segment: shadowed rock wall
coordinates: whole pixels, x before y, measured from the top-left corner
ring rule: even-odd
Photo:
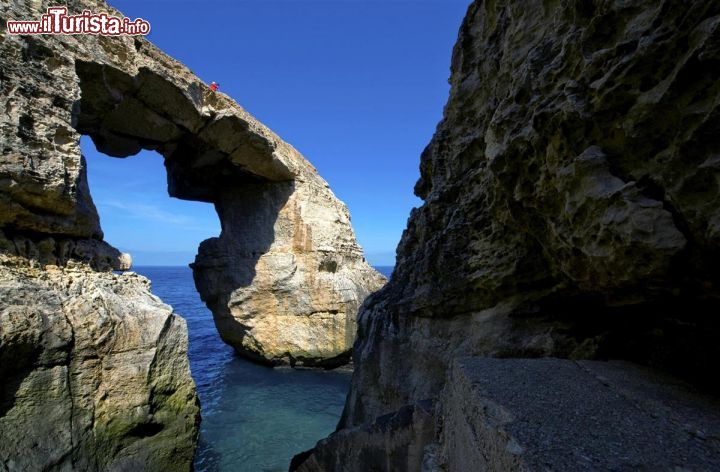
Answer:
[[[412,213],[397,252],[397,265],[390,283],[367,300],[359,316],[359,333],[353,352],[356,368],[340,429],[309,456],[310,470],[335,470],[343,452],[368,447],[366,454],[383,456],[386,451],[365,438],[354,444],[352,431],[362,430],[379,418],[424,401],[443,403],[442,391],[453,390],[447,375],[454,360],[462,356],[591,359],[619,358],[666,369],[700,386],[716,388],[708,370],[720,357],[715,339],[720,331],[720,265],[720,160],[720,3],[712,1],[477,1],[470,5],[453,53],[450,97],[443,118],[421,160],[421,177],[414,190],[426,203]],[[363,470],[352,462],[343,462],[343,470]],[[414,439],[428,445],[424,432]],[[417,460],[403,470],[420,469]]]

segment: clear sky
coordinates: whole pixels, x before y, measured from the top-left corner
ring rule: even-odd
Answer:
[[[469,0],[224,0],[110,0],[110,4],[132,19],[141,17],[151,22],[152,30],[148,39],[185,64],[205,82],[217,81],[226,93],[301,152],[330,184],[335,194],[349,206],[355,231],[369,261],[375,265],[393,265],[396,247],[412,207],[422,204],[411,191],[419,175],[419,156],[433,134],[447,98],[451,51]],[[90,185],[107,242],[133,255],[136,265],[183,265],[192,261],[200,241],[219,234],[219,224],[212,205],[171,199],[167,194],[165,172],[160,155],[148,151],[127,159],[114,159],[98,153],[87,137],[80,142],[88,161]]]

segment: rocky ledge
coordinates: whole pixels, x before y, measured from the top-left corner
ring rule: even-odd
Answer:
[[[371,424],[344,429],[320,442],[315,450],[295,458],[292,468],[300,472],[370,470],[439,472],[444,471],[474,471],[681,470],[705,471],[720,469],[720,403],[716,397],[700,394],[690,385],[661,373],[624,362],[574,361],[563,359],[500,359],[471,357],[455,359],[448,374],[445,387],[437,401],[424,400],[375,419]]]

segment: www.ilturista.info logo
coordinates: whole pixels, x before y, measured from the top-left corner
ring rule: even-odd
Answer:
[[[66,35],[85,34],[109,36],[132,35],[146,35],[151,31],[150,23],[140,18],[132,21],[127,18],[112,16],[105,13],[95,14],[88,10],[78,15],[68,15],[67,7],[50,7],[39,21],[23,21],[11,20],[7,21],[7,32],[12,35],[26,35],[59,34]]]

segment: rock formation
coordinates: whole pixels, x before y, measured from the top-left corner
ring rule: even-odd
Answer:
[[[0,277],[0,378],[2,386],[0,469],[157,470],[188,470],[191,466],[199,417],[197,400],[186,357],[187,333],[182,320],[150,293],[148,281],[132,274],[112,275],[111,269],[128,269],[130,258],[105,243],[87,182],[86,165],[79,148],[80,135],[89,135],[100,152],[122,158],[146,149],[158,151],[165,158],[170,196],[214,203],[222,223],[222,235],[203,243],[193,267],[198,289],[213,312],[222,337],[244,355],[272,364],[332,366],[347,362],[355,331],[355,314],[364,297],[384,283],[384,278],[368,266],[351,228],[349,214],[314,168],[298,153],[224,94],[211,92],[194,74],[142,38],[83,35],[12,36],[3,32],[0,41]],[[0,3],[0,28],[10,19],[35,20],[52,4],[44,0]],[[66,2],[71,15],[87,10],[122,16],[101,1],[72,0]]]
[[[313,172],[307,180],[282,183],[251,183],[222,192],[215,204],[223,226],[221,237],[203,241],[193,266],[198,291],[214,313],[215,321],[222,338],[246,356],[263,363],[331,367],[347,363],[356,332],[356,314],[365,297],[384,283],[384,278],[367,264],[353,234],[347,209],[333,195],[326,184]]]
[[[397,265],[390,283],[367,300],[359,316],[358,337],[353,352],[356,368],[343,417],[336,433],[293,462],[299,470],[365,470],[368,463],[381,470],[462,470],[462,455],[475,454],[479,442],[449,443],[450,438],[467,438],[469,429],[482,427],[484,420],[467,410],[468,427],[455,409],[463,402],[523,415],[522,405],[461,390],[457,359],[469,357],[600,359],[624,359],[666,370],[705,388],[715,387],[708,373],[720,354],[717,345],[720,274],[720,3],[709,1],[556,2],[508,0],[475,2],[468,9],[452,58],[451,92],[442,121],[421,159],[421,177],[414,190],[426,203],[413,211],[397,251]],[[538,438],[499,428],[508,451],[532,450]],[[631,468],[650,463],[647,451],[623,462],[604,457],[596,468]],[[532,452],[506,470],[534,470]],[[528,396],[535,384],[519,383],[505,395]],[[515,364],[485,365],[494,376],[503,367],[511,377]],[[717,439],[709,440],[704,454],[718,454]],[[491,461],[506,453],[484,444]],[[586,433],[573,439],[578,442],[604,440]],[[639,398],[650,402],[652,388],[645,387]],[[576,470],[582,462],[573,462],[555,470]],[[579,375],[577,379],[591,396],[591,386]],[[677,467],[698,465],[678,457]],[[568,367],[558,360],[558,375]],[[683,433],[689,443],[701,440]],[[552,367],[536,371],[554,375]]]
[[[3,95],[7,117],[3,120],[2,167],[5,182],[0,191],[5,210],[0,217],[0,225],[19,234],[56,235],[78,239],[102,239],[98,218],[91,200],[78,147],[79,134],[89,134],[99,151],[122,158],[146,149],[156,150],[165,158],[170,196],[213,203],[221,220],[223,234],[202,244],[193,266],[198,290],[213,312],[222,337],[243,354],[265,362],[331,366],[345,362],[355,334],[355,312],[366,296],[384,283],[384,278],[368,266],[356,241],[347,209],[334,195],[315,169],[295,150],[223,94],[210,92],[189,70],[142,39],[128,37],[76,36],[7,36],[3,42]],[[42,12],[38,2],[5,7],[3,18],[35,18]],[[102,11],[108,9],[102,2],[69,2],[70,12],[86,9]]]
[[[119,471],[142,470],[191,470],[199,424],[199,406],[187,359],[187,329],[184,321],[150,292],[149,281],[131,272],[120,275],[92,270],[86,263],[72,261],[63,267],[52,265],[40,266],[36,260],[0,254],[0,376],[2,380],[0,413],[0,471],[52,470]]]
[[[674,378],[624,362],[574,361],[563,359],[498,359],[482,357],[456,358],[450,367],[444,388],[437,402],[424,400],[379,417],[369,424],[342,429],[319,443],[313,452],[296,456],[290,469],[305,472],[326,470],[337,471],[363,470],[414,471],[462,471],[691,470],[717,470],[720,465],[720,445],[716,439],[720,431],[720,401],[701,394]]]

